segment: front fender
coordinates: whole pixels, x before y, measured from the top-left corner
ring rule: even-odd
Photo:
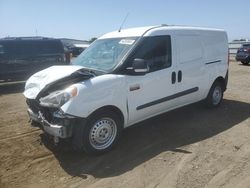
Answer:
[[[124,75],[120,75],[106,74],[89,79],[80,83],[74,84],[77,88],[78,92],[77,96],[73,98],[61,107],[61,110],[65,113],[76,116],[86,118],[92,113],[101,107],[111,105],[116,107],[120,109],[123,114],[125,123],[126,124],[128,114],[127,109],[127,90],[125,77]]]

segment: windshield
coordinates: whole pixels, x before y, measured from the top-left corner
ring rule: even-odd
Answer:
[[[78,65],[82,66],[86,68],[98,70],[107,72],[113,69],[122,59],[126,54],[132,47],[134,45],[137,38],[133,37],[128,37],[130,38],[113,38],[96,40],[93,44],[89,47],[79,56],[73,61],[73,65]]]

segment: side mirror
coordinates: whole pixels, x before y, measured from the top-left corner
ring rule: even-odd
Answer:
[[[143,75],[147,73],[148,71],[149,73],[149,66],[148,66],[146,61],[143,59],[139,59],[137,58],[133,60],[133,66],[132,64],[133,68],[133,71],[137,74]]]

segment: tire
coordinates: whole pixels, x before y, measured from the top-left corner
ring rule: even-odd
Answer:
[[[205,100],[206,105],[211,108],[218,107],[220,104],[223,98],[223,88],[221,83],[217,81],[215,81],[211,88],[210,89],[210,90],[206,99]]]
[[[74,132],[75,137],[73,143],[76,149],[81,151],[85,151],[88,154],[96,155],[104,153],[111,150],[115,145],[117,142],[121,132],[122,128],[122,122],[120,116],[115,113],[111,111],[104,112],[103,110],[96,113],[95,113],[88,118],[86,123],[84,126],[78,125]]]
[[[249,61],[242,61],[240,62],[244,65],[248,65],[249,63]]]

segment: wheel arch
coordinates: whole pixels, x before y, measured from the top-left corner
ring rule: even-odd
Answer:
[[[222,85],[223,93],[226,89],[227,85],[227,80],[221,76],[220,76],[216,78],[212,85],[216,82],[218,82]],[[211,87],[212,87],[212,86],[211,85]]]
[[[222,85],[223,93],[226,89],[227,85],[227,76],[226,74],[226,78],[224,78],[221,76],[219,76],[213,81],[208,89],[208,91],[207,91],[205,96],[207,96],[204,98],[207,98],[211,89],[216,82],[218,82]]]
[[[96,114],[101,112],[110,111],[116,113],[121,119],[122,124],[122,128],[124,128],[124,122],[125,124],[124,119],[125,121],[124,116],[124,115],[122,111],[117,107],[113,105],[105,105],[107,106],[103,106],[99,108],[92,112],[89,116],[90,117]]]

